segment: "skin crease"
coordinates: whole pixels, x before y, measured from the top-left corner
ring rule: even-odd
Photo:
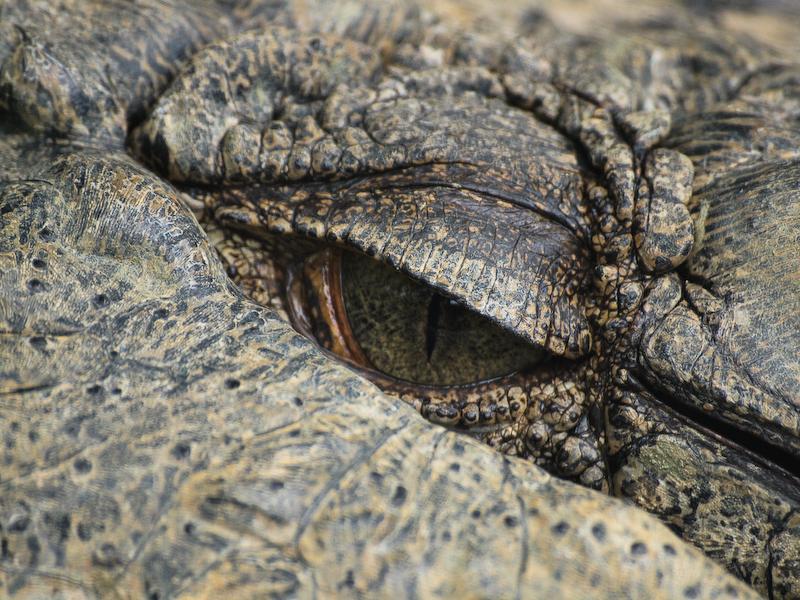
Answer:
[[[792,43],[775,23],[797,18],[780,2],[736,9],[709,2],[698,5],[554,3],[550,6],[388,2],[152,3],[11,0],[0,5],[0,563],[0,596],[16,598],[379,597],[797,597],[800,593],[800,395],[800,276],[797,271],[800,90]],[[360,322],[341,324],[346,295],[326,287],[317,255],[358,251],[381,268],[395,270],[548,357],[528,368],[463,386],[420,385],[371,368],[356,348]],[[750,11],[774,35],[741,31],[742,15]]]

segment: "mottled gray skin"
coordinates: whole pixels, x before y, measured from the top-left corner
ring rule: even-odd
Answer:
[[[800,274],[798,270],[800,70],[780,38],[775,49],[738,31],[735,10],[648,6],[637,20],[625,5],[593,14],[605,25],[588,37],[564,30],[562,5],[550,5],[551,17],[514,3],[490,9],[439,2],[421,9],[403,2],[199,2],[46,2],[13,0],[0,4],[0,594],[14,598],[421,597],[584,597],[789,598],[800,596],[800,486],[795,464],[800,453]],[[457,393],[398,387],[380,375],[342,364],[291,328],[279,276],[283,262],[326,244],[369,254],[485,317],[553,357],[542,368]],[[766,17],[791,19],[777,4]]]

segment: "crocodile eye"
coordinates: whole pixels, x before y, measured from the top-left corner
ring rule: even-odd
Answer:
[[[289,313],[296,326],[323,346],[356,366],[399,382],[424,386],[456,386],[486,381],[529,368],[543,361],[546,353],[451,299],[401,273],[390,266],[360,254],[327,249],[310,256],[288,279]]]

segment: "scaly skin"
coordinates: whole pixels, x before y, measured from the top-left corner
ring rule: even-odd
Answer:
[[[673,6],[582,8],[604,24],[589,35],[567,31],[563,5],[550,5],[550,16],[513,2],[496,10],[443,1],[423,8],[400,2],[283,3],[43,2],[13,0],[0,5],[0,427],[0,595],[23,598],[141,598],[366,596],[473,597],[797,597],[800,593],[800,484],[794,463],[800,453],[800,277],[797,270],[800,88],[788,38],[742,34],[735,10]],[[461,389],[413,386],[340,360],[300,335],[287,288],[290,265],[307,264],[325,247],[364,253],[510,331],[551,357],[539,367]],[[774,5],[759,23],[793,18]],[[332,335],[319,343],[342,355]]]

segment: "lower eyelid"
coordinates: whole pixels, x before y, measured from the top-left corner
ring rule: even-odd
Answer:
[[[519,371],[488,381],[467,385],[446,387],[414,386],[384,378],[378,385],[384,390],[398,396],[414,406],[425,417],[440,424],[477,433],[481,427],[491,429],[518,424],[523,421],[530,423],[541,421],[554,432],[572,430],[583,415],[588,404],[588,395],[579,383],[583,378],[584,365],[556,360],[534,369]]]

